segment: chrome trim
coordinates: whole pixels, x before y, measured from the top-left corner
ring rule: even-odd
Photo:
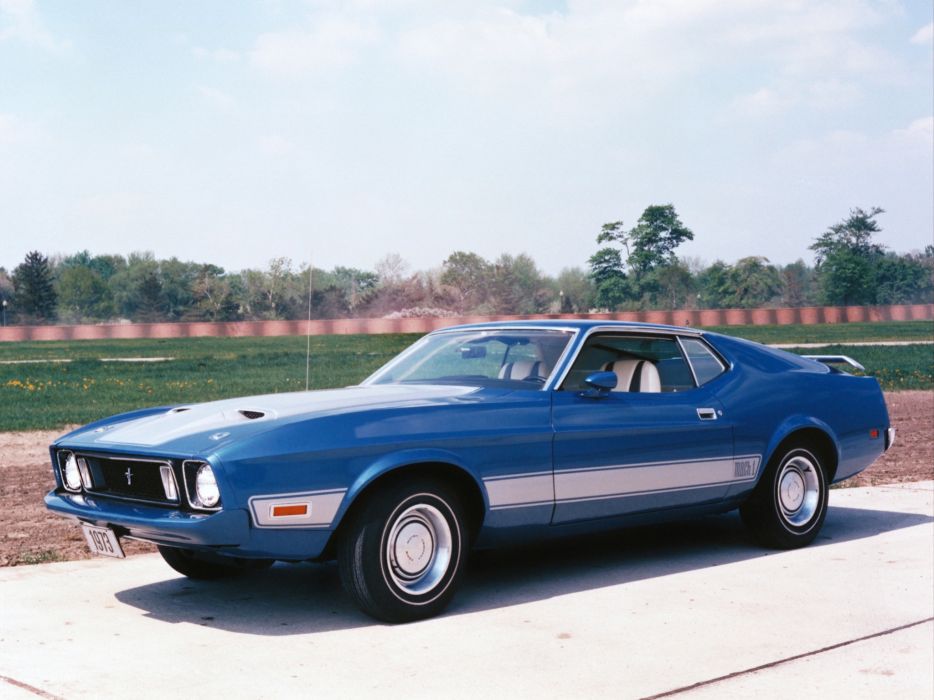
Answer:
[[[171,467],[171,462],[164,459],[151,459],[103,453],[86,452],[81,454],[87,457],[91,457],[97,459],[107,459],[163,465]],[[88,494],[100,497],[124,501],[165,506],[170,506],[174,504],[170,501],[139,498],[105,492],[90,490],[85,490]]]
[[[894,445],[896,437],[896,429],[893,427],[888,427],[885,432],[885,452]]]
[[[171,461],[166,459],[134,457],[117,454],[88,451],[77,452],[67,449],[57,450],[57,456],[66,452],[74,454],[78,457],[102,460],[114,460],[152,464],[156,464],[171,467]],[[94,490],[93,488],[83,488],[83,492],[89,495],[116,500],[164,506],[172,506],[173,502],[165,500],[158,500],[135,497]],[[75,491],[68,489],[62,473],[63,484],[69,494],[81,493],[82,489]]]
[[[681,337],[677,337],[677,342],[681,353],[684,360],[688,366],[696,388],[700,386],[696,373],[695,369],[690,361],[688,354],[681,341]]]
[[[865,367],[851,357],[844,355],[802,355],[802,357],[826,364],[847,364],[860,371],[865,371]]]
[[[180,497],[178,490],[177,480],[175,476],[174,470],[171,465],[165,464],[160,466],[160,474],[166,498],[169,502],[179,503]],[[176,496],[172,497],[168,491],[174,490]]]
[[[223,506],[223,495],[222,493],[217,506],[211,507],[207,507],[193,501],[192,496],[187,479],[187,473],[186,464],[209,465],[213,471],[213,466],[205,460],[183,460],[182,465],[182,471],[185,494],[187,503],[190,508],[204,512],[216,512],[222,510]],[[220,492],[220,487],[218,484],[218,489]],[[196,468],[195,475],[198,472]]]
[[[93,487],[93,482],[89,466],[88,466],[86,457],[76,457],[77,462],[82,484],[85,490],[90,491]]]
[[[330,527],[348,489],[328,489],[308,492],[295,492],[254,496],[247,500],[254,527],[266,529],[325,528]],[[271,512],[271,505],[287,505],[289,501],[309,502],[309,516],[307,520],[299,523],[291,522],[282,522],[282,519],[272,519]]]

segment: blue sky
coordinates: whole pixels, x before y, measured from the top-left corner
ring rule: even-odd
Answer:
[[[471,250],[487,257],[527,252],[550,274],[566,266],[585,266],[602,222],[621,219],[630,226],[648,204],[672,202],[697,238],[679,252],[709,262],[762,254],[778,264],[811,257],[807,245],[853,206],[884,206],[880,242],[899,252],[922,248],[934,240],[932,4],[929,0],[596,0],[577,2],[412,0],[128,2],[0,0],[0,266],[15,267],[27,251],[117,253],[151,249],[158,256],[216,262],[231,270],[264,266],[271,257],[370,268],[388,253],[399,253],[415,270],[437,267],[452,250]]]

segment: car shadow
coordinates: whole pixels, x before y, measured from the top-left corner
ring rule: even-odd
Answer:
[[[782,556],[784,552],[765,549],[752,542],[736,513],[649,527],[632,528],[599,535],[557,539],[533,545],[473,553],[466,575],[446,617],[521,604],[573,593],[718,566],[761,557]],[[207,626],[239,633],[273,636],[318,633],[380,624],[360,612],[343,593],[335,564],[278,564],[268,570],[222,581],[202,582],[177,577],[115,593],[120,602],[143,610],[148,617],[174,624],[183,623]],[[811,548],[839,544],[934,521],[930,515],[832,506],[820,535]]]

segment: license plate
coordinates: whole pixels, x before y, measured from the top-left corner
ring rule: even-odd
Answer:
[[[91,552],[98,555],[120,558],[124,558],[125,556],[118,539],[113,531],[109,528],[99,527],[82,524],[83,532]]]

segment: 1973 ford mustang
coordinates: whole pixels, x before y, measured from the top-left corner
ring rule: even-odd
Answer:
[[[874,378],[852,376],[827,364],[731,337],[679,327],[587,321],[542,321],[459,326],[428,334],[359,385],[345,389],[281,394],[141,410],[99,421],[63,436],[50,447],[57,487],[44,499],[51,510],[79,521],[94,553],[122,557],[121,537],[154,542],[169,566],[191,578],[215,578],[284,561],[336,559],[343,585],[362,610],[385,621],[408,621],[438,614],[452,598],[471,547],[740,509],[743,521],[765,546],[798,548],[814,540],[827,514],[828,485],[860,473],[885,451],[894,439],[882,393]]]

